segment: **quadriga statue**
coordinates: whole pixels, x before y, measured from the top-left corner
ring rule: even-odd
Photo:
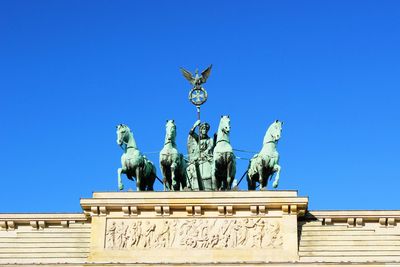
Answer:
[[[136,186],[137,191],[153,191],[153,185],[155,181],[156,177],[156,170],[154,164],[144,156],[141,153],[137,147],[135,140],[131,131],[128,126],[120,123],[117,127],[117,144],[125,151],[121,157],[121,163],[122,167],[118,169],[118,182],[119,190],[123,190],[124,187],[122,182],[121,175],[122,173],[126,174],[127,178],[131,180],[136,177]]]
[[[172,190],[177,191],[182,190],[187,188],[186,162],[182,154],[178,152],[176,144],[176,126],[173,120],[167,120],[166,127],[166,133],[165,137],[164,146],[160,153],[159,161],[163,177],[164,190]]]
[[[230,126],[230,120],[229,116],[221,116],[221,117],[216,137],[215,145],[213,153],[213,173],[212,171],[213,178],[213,182],[215,185],[216,190],[230,190],[236,173],[236,159],[231,145],[229,136],[231,127]]]
[[[277,120],[271,124],[267,130],[263,142],[263,146],[261,150],[258,154],[254,155],[250,162],[248,169],[247,175],[248,187],[249,190],[255,190],[257,182],[260,184],[260,190],[266,189],[267,185],[269,179],[272,179],[273,174],[276,173],[275,179],[273,183],[273,187],[276,188],[279,182],[281,168],[279,164],[279,154],[277,150],[276,151],[277,144],[281,136],[283,122]]]

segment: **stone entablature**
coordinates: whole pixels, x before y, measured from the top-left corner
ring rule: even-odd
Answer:
[[[212,265],[279,266],[400,266],[400,211],[307,211],[308,197],[298,197],[296,191],[231,191],[227,192],[116,192],[93,193],[93,198],[81,199],[83,213],[35,214],[0,214],[0,265],[21,266],[40,264],[44,266],[86,266],[161,265],[166,264],[170,266]]]
[[[325,225],[336,223],[341,223],[346,222],[349,227],[362,227],[366,222],[370,223],[373,222],[379,223],[379,227],[393,227],[397,224],[395,223],[400,221],[400,212],[393,210],[373,210],[369,211],[363,210],[352,210],[340,211],[311,211],[307,214],[306,218],[315,218],[321,221]]]
[[[0,230],[6,230],[10,231],[15,230],[18,226],[25,225],[30,225],[34,229],[44,229],[48,225],[60,225],[63,227],[67,228],[70,223],[83,222],[87,222],[88,218],[85,214],[75,213],[60,213],[56,214],[44,213],[33,213],[29,214],[0,214]]]
[[[90,215],[92,219],[91,251],[88,258],[88,262],[115,262],[159,264],[164,263],[176,264],[191,263],[207,263],[217,262],[221,263],[261,261],[272,261],[281,262],[298,260],[298,254],[297,217],[305,214],[308,203],[308,198],[298,197],[296,191],[259,191],[245,192],[147,192],[103,193],[94,193],[93,198],[81,200],[81,205],[86,214]],[[163,255],[161,259],[153,255]]]
[[[124,216],[135,216],[141,214],[148,214],[153,212],[155,216],[170,216],[173,212],[178,213],[185,211],[187,216],[200,216],[206,213],[217,214],[221,216],[229,216],[235,213],[242,213],[247,216],[265,214],[273,210],[275,211],[280,210],[284,214],[304,215],[308,204],[308,198],[304,197],[298,197],[296,191],[255,191],[249,192],[245,191],[227,192],[134,192],[108,193],[94,193],[92,199],[81,199],[81,205],[86,215],[94,216],[98,215],[105,216],[110,212],[115,212],[122,211]]]

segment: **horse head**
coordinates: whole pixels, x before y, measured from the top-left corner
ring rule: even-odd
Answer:
[[[270,125],[267,131],[266,135],[264,139],[264,143],[269,142],[276,142],[280,139],[281,135],[283,122],[276,120]]]
[[[165,144],[170,143],[175,143],[176,135],[176,126],[174,122],[174,120],[167,120],[166,125],[166,129]]]
[[[223,115],[225,116],[221,116],[219,127],[219,131],[221,131],[226,134],[228,135],[230,131],[231,127],[230,126],[230,120],[229,116]]]
[[[120,124],[116,126],[117,130],[117,144],[120,146],[124,145],[122,144],[127,144],[129,140],[129,134],[130,130],[128,126],[123,124]]]

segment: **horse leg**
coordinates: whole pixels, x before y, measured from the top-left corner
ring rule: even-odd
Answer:
[[[212,167],[211,176],[212,190],[213,190],[217,191],[218,189],[217,181],[215,173],[216,171],[215,162],[213,162]]]
[[[248,186],[248,190],[254,190],[256,189],[256,185],[254,181],[255,178],[252,176],[250,176],[247,172],[247,180]]]
[[[264,190],[265,186],[266,188],[266,183],[265,170],[262,165],[261,163],[257,166],[257,170],[259,177],[259,181],[258,181],[260,186],[260,190]]]
[[[233,180],[231,176],[232,176],[232,167],[233,161],[228,159],[227,170],[227,177],[226,182],[227,180],[226,188],[227,190],[231,190],[231,187]]]
[[[148,191],[154,191],[153,186],[153,185],[155,181],[155,174],[151,174],[150,178],[149,176],[148,185],[147,183],[146,188],[145,190]]]
[[[142,186],[141,182],[142,184],[140,173],[140,168],[141,167],[137,166],[135,171],[136,173],[136,190],[138,191],[142,191]]]
[[[257,174],[251,174],[253,173],[254,165],[253,167],[254,161],[252,160],[249,161],[249,165],[248,167],[246,176],[248,188],[248,190],[255,190],[255,182],[252,180],[256,178],[254,176]]]
[[[188,188],[187,184],[187,180],[186,169],[181,167],[180,173],[181,179],[181,190],[185,190],[185,192]]]
[[[188,187],[188,182],[187,184],[188,177],[187,179],[186,165],[182,154],[179,154],[179,171],[181,187],[181,190],[187,191]]]
[[[174,161],[174,163],[172,163],[170,169],[171,167],[171,175],[172,185],[172,189],[175,191],[179,191],[180,185],[179,181],[178,183],[177,180],[176,173],[175,173],[177,169],[177,165]]]
[[[275,163],[273,170],[275,173],[276,171],[275,181],[274,179],[273,186],[275,188],[279,187],[278,186],[279,181],[280,177],[280,173],[281,169],[280,165],[276,164]]]
[[[247,173],[246,177],[248,188],[248,190],[253,190],[252,187],[251,177],[250,177],[248,173]]]
[[[162,174],[163,178],[164,191],[168,191],[170,190],[170,186],[169,182],[167,178],[167,172],[166,167],[163,166],[165,165],[160,164]]]
[[[231,165],[229,166],[231,167],[230,170],[230,176],[231,178],[229,187],[231,188],[234,181],[235,181],[236,171],[236,159],[234,154],[232,153]]]
[[[217,161],[214,161],[213,165],[212,176],[212,181],[214,185],[214,190],[216,191],[220,191],[221,189],[221,180],[219,176],[218,175],[219,172],[218,165]]]
[[[124,186],[122,182],[121,175],[123,173],[123,169],[122,168],[118,168],[117,172],[118,174],[118,184],[119,190],[123,190],[124,188]]]
[[[150,165],[151,171],[147,180],[146,191],[154,191],[153,187],[156,177],[156,173],[153,165],[149,163]]]

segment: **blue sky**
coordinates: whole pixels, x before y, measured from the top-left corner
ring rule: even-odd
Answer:
[[[285,122],[278,150],[281,156],[281,190],[298,190],[300,196],[310,196],[309,209],[399,209],[398,190],[400,183],[400,125],[399,121],[400,51],[400,3],[396,1],[0,1],[0,150],[1,212],[80,212],[79,197],[88,198],[95,191],[117,191],[116,171],[120,164],[121,149],[116,145],[115,125],[126,122],[133,131],[140,150],[145,153],[162,150],[166,119],[176,119],[178,148],[186,154],[186,140],[188,131],[196,119],[196,111],[187,98],[190,86],[178,70],[182,66],[192,71],[197,67],[203,69],[212,63],[214,68],[206,86],[210,97],[202,109],[202,117],[211,124],[211,133],[216,130],[220,115],[229,114],[231,119],[231,142],[234,148],[259,151],[268,125],[277,118]],[[237,176],[243,175],[248,163],[238,159]],[[155,162],[159,176],[158,154],[147,154]],[[134,184],[124,177],[126,187],[134,188]],[[245,153],[236,153],[241,157],[252,157]],[[239,187],[247,188],[245,180]]]

